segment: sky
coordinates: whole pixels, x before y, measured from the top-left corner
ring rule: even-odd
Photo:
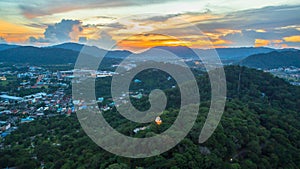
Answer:
[[[39,46],[47,46],[66,42],[87,43],[100,47],[109,49],[110,48],[127,49],[132,51],[155,46],[174,46],[183,45],[195,48],[213,48],[263,46],[277,48],[300,48],[300,0],[254,0],[249,1],[231,0],[115,0],[111,1],[103,0],[23,0],[0,0],[0,43],[4,43]]]

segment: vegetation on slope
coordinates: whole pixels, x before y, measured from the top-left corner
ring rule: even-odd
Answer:
[[[243,67],[232,66],[226,68],[228,98],[222,119],[217,129],[207,142],[203,144],[198,144],[198,137],[209,109],[209,97],[202,99],[198,117],[193,128],[185,139],[172,149],[158,156],[141,159],[131,159],[116,156],[98,147],[82,130],[75,116],[67,117],[56,117],[38,120],[21,126],[18,130],[4,139],[4,148],[0,150],[0,167],[15,166],[22,168],[39,168],[43,163],[45,168],[151,168],[230,168],[234,169],[243,168],[298,168],[300,164],[300,117],[299,113],[300,107],[300,88],[290,85],[283,80],[263,72]],[[174,102],[169,103],[167,109],[162,116],[163,124],[158,127],[154,122],[148,124],[150,128],[135,134],[132,129],[142,125],[125,120],[115,109],[103,114],[109,123],[120,132],[135,137],[147,137],[160,132],[168,128],[176,118],[178,108],[172,107],[178,103],[179,98],[177,89],[170,89],[165,92]],[[201,96],[209,95],[209,81],[207,75],[197,76]],[[143,102],[141,99],[137,105],[137,109],[143,107]]]

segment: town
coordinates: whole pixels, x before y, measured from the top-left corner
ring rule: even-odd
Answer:
[[[263,71],[268,72],[269,72],[274,75],[278,77],[282,78],[288,81],[290,84],[300,86],[300,68],[292,66],[290,67],[282,67],[274,69],[268,69]]]
[[[4,138],[12,132],[18,129],[18,125],[24,123],[28,123],[40,118],[49,118],[55,116],[64,116],[68,117],[79,109],[84,109],[88,107],[84,100],[73,100],[71,97],[71,82],[77,81],[83,78],[91,77],[92,78],[101,78],[110,77],[115,73],[108,71],[82,70],[75,69],[59,71],[54,69],[49,69],[41,67],[26,65],[12,65],[8,66],[3,66],[0,70],[0,128],[0,135],[2,139]],[[95,102],[99,103],[101,112],[109,110],[114,106],[114,102],[109,99],[106,101],[104,97],[99,97]]]
[[[115,107],[119,107],[119,104],[126,104],[129,102],[128,98],[136,100],[140,100],[146,96],[149,91],[145,91],[141,84],[145,83],[141,79],[135,78],[132,81],[136,86],[133,90],[122,92],[120,96],[112,99],[106,82],[110,80],[113,75],[118,75],[118,73],[106,70],[105,71],[82,69],[73,69],[68,65],[55,67],[54,65],[45,67],[37,66],[14,64],[16,65],[2,65],[0,69],[0,132],[0,142],[4,140],[6,136],[18,129],[18,126],[24,123],[29,123],[38,119],[49,118],[56,116],[61,116],[66,118],[76,111],[86,109],[102,112],[110,111]],[[99,80],[101,84],[99,84],[104,91],[94,99],[90,100],[80,99],[73,99],[71,95],[72,93],[72,84],[76,84],[85,83],[89,78]],[[169,75],[166,75],[161,77],[167,82],[164,88],[175,88],[175,83]],[[133,130],[136,133],[147,128],[137,128]],[[129,65],[126,70],[130,69],[135,66]]]

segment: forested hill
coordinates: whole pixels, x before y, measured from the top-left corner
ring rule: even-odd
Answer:
[[[283,67],[287,67],[291,66],[300,67],[300,52],[299,50],[295,50],[293,51],[275,51],[268,53],[257,54],[249,56],[240,62],[240,66],[241,65],[249,67],[265,69],[276,68]]]
[[[0,51],[10,49],[20,47],[17,45],[3,44],[0,44]]]
[[[12,45],[0,44],[0,62],[15,63],[26,63],[34,65],[41,65],[62,64],[75,63],[79,55],[81,55],[92,60],[99,56],[105,56],[105,61],[110,62],[114,64],[119,62],[119,60],[123,59],[128,56],[132,54],[131,52],[124,50],[115,50],[109,51],[92,46],[85,46],[84,50],[80,53],[84,46],[80,44],[72,43],[66,43],[64,44],[48,47],[44,47],[22,46]]]
[[[27,63],[31,65],[36,65],[40,66],[43,65],[66,64],[74,64],[77,60],[78,56],[80,55],[87,60],[87,63],[97,62],[98,59],[93,55],[86,54],[84,53],[80,54],[80,51],[70,50],[71,49],[55,48],[43,48],[28,46],[22,46],[14,48],[8,49],[1,51],[0,49],[0,62],[12,63],[16,64],[17,63]],[[115,56],[115,54],[119,54],[120,51],[110,51],[112,52],[108,52],[106,56],[108,56],[103,59],[102,67],[106,68],[107,67],[111,67],[111,65],[120,63],[121,59],[112,57],[113,56]]]
[[[79,53],[71,50],[62,49],[50,48],[40,48],[28,46],[26,47],[21,47],[9,49],[1,51],[0,52],[0,62],[19,63],[42,64],[60,64],[75,63]]]
[[[131,55],[140,57],[141,56],[147,56],[157,49],[165,50],[174,54],[180,58],[187,59],[194,59],[199,60],[197,53],[201,56],[211,55],[212,52],[217,52],[220,58],[223,62],[228,64],[240,62],[243,65],[250,67],[260,68],[269,67],[290,65],[299,64],[299,50],[293,49],[286,49],[278,50],[270,48],[260,47],[227,48],[207,49],[193,49],[182,46],[171,47],[163,46],[157,46],[138,54],[136,54],[126,50],[107,50],[99,48],[95,46],[90,46],[74,43],[65,43],[63,44],[45,47],[21,46],[14,45],[0,44],[0,62],[18,63],[41,64],[60,64],[75,63],[76,59],[81,51],[83,55],[96,56],[94,57],[105,55],[105,58],[123,59]]]
[[[290,85],[283,80],[264,72],[244,67],[232,66],[225,68],[227,80],[228,96],[224,114],[214,134],[203,144],[198,144],[198,137],[209,109],[209,94],[210,87],[207,75],[197,75],[202,102],[197,120],[193,128],[186,138],[179,144],[170,150],[158,156],[141,159],[131,159],[116,156],[105,151],[92,142],[82,130],[75,116],[67,117],[62,116],[46,119],[41,119],[21,126],[18,130],[7,137],[0,152],[0,168],[16,166],[23,168],[38,168],[43,161],[45,168],[107,168],[111,169],[118,168],[148,168],[152,169],[163,168],[215,168],[238,169],[252,169],[259,168],[263,169],[276,168],[299,168],[300,164],[300,87]],[[125,119],[113,109],[103,114],[110,125],[120,132],[133,137],[150,137],[167,129],[175,120],[179,109],[169,106],[161,117],[163,122],[159,127],[155,123],[145,124],[139,124],[131,122]],[[176,88],[167,90],[167,96],[174,101],[170,105],[176,104],[180,98]],[[147,125],[149,128],[136,134],[132,130],[137,127],[141,127]],[[138,106],[142,107],[144,103],[136,100]]]

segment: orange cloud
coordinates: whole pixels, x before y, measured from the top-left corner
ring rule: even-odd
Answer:
[[[267,32],[263,29],[258,29],[254,31],[261,33]]]
[[[267,46],[271,43],[270,42],[269,40],[261,39],[255,39],[255,47],[258,47]]]
[[[191,38],[181,37],[177,38],[165,35],[157,34],[138,34],[125,39],[118,42],[118,46],[123,49],[132,50],[139,50],[153,47],[158,46],[186,46],[196,48],[211,48],[215,46],[221,46],[229,43],[230,42],[220,39],[215,39],[211,40],[197,36],[192,36]]]
[[[223,40],[222,37],[227,36],[225,35],[232,34],[241,33],[241,30],[229,29],[215,29],[208,32],[204,32],[205,35],[209,37],[208,38],[212,39],[214,45],[227,44],[231,44],[233,43],[227,40]]]
[[[297,36],[292,36],[282,38],[287,42],[300,42],[300,35],[295,35]]]
[[[80,34],[82,31],[81,27],[79,26],[81,25],[74,25],[72,29],[72,32],[69,33],[69,35],[72,41],[74,41],[74,42],[78,41],[78,39],[80,35]]]
[[[0,31],[0,36],[6,39],[7,42],[16,42],[16,43],[20,42],[24,42],[31,36],[39,36],[43,34],[42,31],[44,30],[40,30],[40,31],[36,29],[27,27],[25,26],[15,24],[2,20],[0,20],[0,26],[1,24]]]
[[[225,40],[219,39],[215,40],[211,43],[214,45],[219,45],[227,44],[231,43]]]
[[[280,40],[272,40],[272,43],[282,43],[284,41]]]
[[[128,49],[137,48],[141,49],[145,48],[149,48],[157,46],[187,46],[187,42],[188,43],[190,42],[180,40],[169,36],[157,34],[139,34],[130,37],[119,42],[118,41],[118,46],[124,49]]]
[[[188,22],[194,23],[203,22],[207,22],[214,19],[218,19],[224,17],[220,15],[215,15],[208,13],[205,14],[193,15],[188,14],[180,16],[179,17],[179,18],[184,20]]]

